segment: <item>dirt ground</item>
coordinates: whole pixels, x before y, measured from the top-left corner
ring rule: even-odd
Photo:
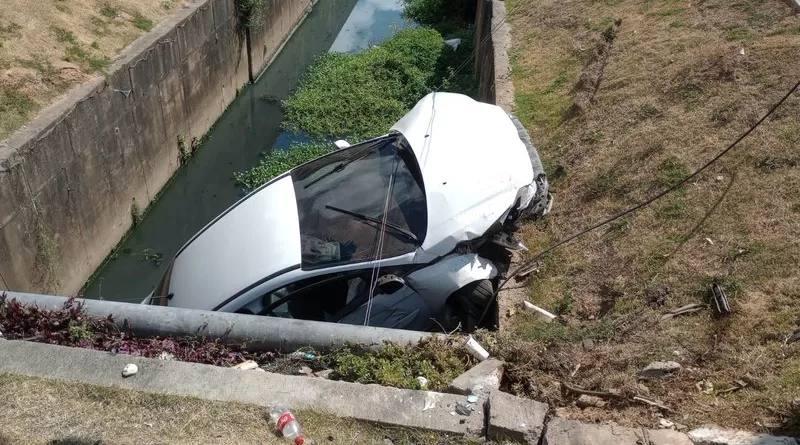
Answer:
[[[287,444],[291,442],[276,436],[268,425],[264,407],[151,394],[79,384],[68,384],[54,381],[4,374],[0,374],[0,445],[25,444],[72,445],[148,444],[155,443],[182,444]],[[296,416],[300,422],[308,443],[342,444],[363,443],[394,444],[465,444],[470,442],[428,433],[375,426],[307,412],[296,412]]]
[[[559,315],[560,322],[545,325],[518,309],[505,314],[513,335],[534,352],[513,366],[509,384],[515,391],[553,404],[561,415],[589,421],[613,421],[632,426],[658,426],[662,417],[689,427],[707,423],[755,430],[800,434],[800,344],[788,341],[800,323],[800,92],[729,155],[680,190],[633,215],[617,221],[548,254],[540,261],[538,271],[523,282],[531,302]],[[511,56],[518,113],[544,157],[556,199],[552,213],[546,221],[524,228],[524,238],[532,253],[595,222],[642,201],[686,177],[742,134],[800,79],[800,20],[782,0],[507,0],[514,42]],[[577,408],[575,393],[565,391],[559,381],[579,388],[622,395],[603,408]],[[683,368],[673,377],[654,381],[637,381],[638,371],[655,360],[677,361]],[[709,285],[719,281],[730,297],[733,315],[716,319],[709,303]],[[702,310],[661,322],[662,314],[690,303],[703,304]],[[634,395],[646,395],[670,410],[630,401]]]
[[[0,13],[0,140],[4,139],[70,88],[94,76],[101,76],[120,51],[138,37],[148,31],[176,9],[184,6],[188,0],[4,0]]]

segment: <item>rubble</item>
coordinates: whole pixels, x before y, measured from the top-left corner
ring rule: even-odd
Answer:
[[[641,370],[639,374],[639,378],[646,380],[655,379],[659,379],[670,376],[681,369],[681,365],[679,363],[672,361],[658,361],[650,364]]]

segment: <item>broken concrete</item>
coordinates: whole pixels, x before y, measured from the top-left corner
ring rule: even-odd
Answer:
[[[755,434],[748,432],[710,426],[696,429],[689,432],[688,435],[694,445],[796,445],[799,443],[793,438],[782,436],[774,436],[759,434]]]
[[[491,391],[499,389],[504,370],[504,362],[493,358],[485,361],[481,362],[469,370],[457,377],[448,387],[448,392],[466,395],[472,394],[483,395],[488,395]]]
[[[686,435],[672,430],[649,430],[642,428],[626,428],[613,425],[601,425],[587,424],[556,417],[548,422],[542,445],[605,445],[609,444],[622,445],[638,445],[642,444],[657,445],[693,445]]]
[[[548,405],[531,400],[519,398],[499,391],[492,391],[489,396],[489,415],[487,431],[487,437],[491,440],[511,440],[525,442],[537,445],[544,429],[545,418],[549,409]]]

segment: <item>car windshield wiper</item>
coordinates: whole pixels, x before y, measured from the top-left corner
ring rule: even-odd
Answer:
[[[354,212],[329,205],[325,205],[327,209],[342,213],[353,217],[363,222],[378,224],[378,228],[385,224],[385,226],[404,236],[414,243],[418,245],[418,240],[417,236],[408,230],[388,221],[385,222],[379,219],[355,212]]]

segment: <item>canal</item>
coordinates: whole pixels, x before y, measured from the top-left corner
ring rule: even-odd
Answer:
[[[280,102],[288,96],[316,57],[328,51],[351,53],[361,51],[390,37],[395,31],[413,25],[401,18],[402,0],[319,0],[310,14],[299,27],[273,62],[254,84],[244,89],[207,135],[206,140],[184,167],[178,171],[140,223],[132,230],[100,268],[83,290],[84,297],[133,302],[141,301],[155,286],[174,255],[187,240],[220,213],[246,194],[233,182],[233,172],[245,170],[257,164],[260,156],[269,151],[288,147],[295,137],[280,128],[283,117]],[[205,271],[211,280],[216,271]]]

